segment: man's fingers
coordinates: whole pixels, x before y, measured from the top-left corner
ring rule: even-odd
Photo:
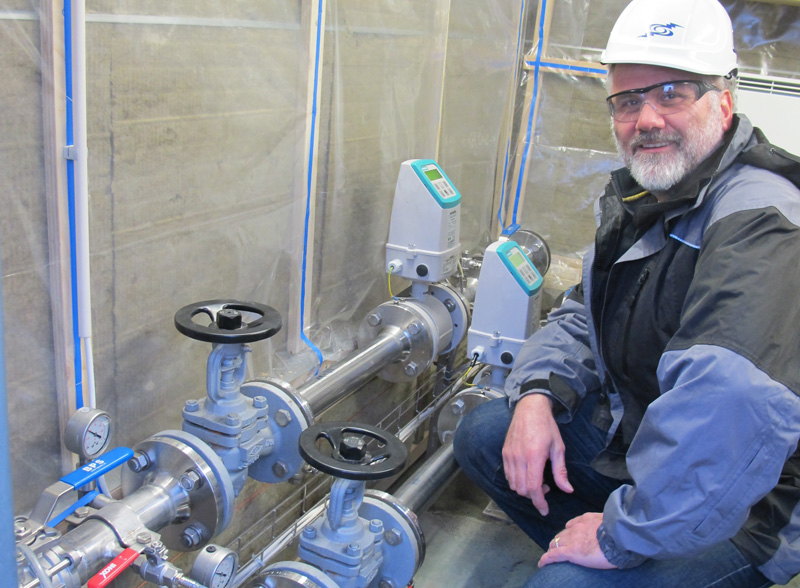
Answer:
[[[567,470],[565,460],[563,446],[559,451],[553,451],[551,455],[551,464],[554,480],[559,488],[563,491],[571,494],[574,490],[568,479]]]
[[[542,516],[546,516],[549,512],[549,508],[546,500],[544,496],[545,492],[541,486],[529,495],[534,506]]]
[[[566,550],[559,548],[548,550],[540,559],[538,563],[539,568],[543,567],[548,564],[566,561],[570,561],[569,560]]]

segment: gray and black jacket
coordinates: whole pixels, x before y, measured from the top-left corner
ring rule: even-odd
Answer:
[[[622,568],[637,565],[647,558],[685,558],[728,538],[770,580],[783,584],[800,571],[800,351],[800,189],[800,162],[767,142],[744,116],[737,116],[723,146],[672,191],[668,204],[646,199],[628,203],[626,197],[640,190],[625,169],[616,171],[597,207],[599,225],[594,246],[584,258],[582,282],[522,349],[505,386],[512,403],[527,392],[545,393],[554,398],[558,422],[567,423],[588,393],[601,395],[594,421],[608,431],[606,448],[593,463],[595,470],[626,481],[607,501],[597,539],[610,562]]]

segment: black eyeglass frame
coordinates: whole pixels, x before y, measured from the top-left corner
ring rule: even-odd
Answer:
[[[644,95],[656,88],[669,85],[689,83],[697,85],[698,91],[698,95],[695,102],[699,101],[705,94],[711,91],[716,91],[721,92],[722,90],[714,85],[702,80],[672,80],[651,85],[647,87],[622,91],[611,95],[606,98],[610,116],[616,120],[614,110],[614,106],[611,101],[616,97],[629,94],[636,94],[641,95],[644,99]],[[622,122],[633,122],[631,121],[619,121]],[[645,102],[643,98],[642,107]],[[686,108],[691,105],[687,105]]]

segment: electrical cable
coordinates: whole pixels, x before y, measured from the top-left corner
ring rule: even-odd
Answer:
[[[400,300],[395,296],[394,296],[392,292],[391,281],[391,275],[395,269],[394,265],[389,265],[389,270],[387,278],[388,287],[388,291],[390,296],[393,300]]]
[[[475,353],[471,362],[468,368],[462,377],[459,383],[459,386],[465,384],[463,383],[468,383],[467,380],[468,377],[477,363],[479,357],[479,353]]]

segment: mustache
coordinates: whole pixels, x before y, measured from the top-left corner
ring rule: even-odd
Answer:
[[[680,145],[682,137],[677,133],[673,132],[651,131],[652,132],[643,133],[632,139],[629,145],[630,149],[632,150],[647,144],[665,142],[673,142]]]

